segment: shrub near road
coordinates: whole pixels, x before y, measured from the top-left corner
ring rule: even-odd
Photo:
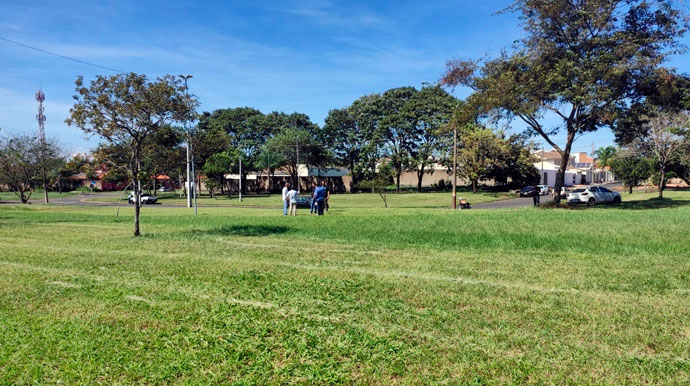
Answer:
[[[408,383],[444,382],[511,383],[684,383],[690,376],[690,312],[687,307],[690,290],[689,193],[668,192],[668,201],[645,201],[650,195],[625,196],[623,206],[570,210],[541,209],[448,211],[423,209],[351,209],[320,218],[305,216],[285,219],[274,210],[209,208],[193,219],[186,208],[157,208],[144,217],[147,233],[139,239],[131,237],[129,214],[117,220],[111,208],[2,206],[0,219],[0,383],[80,383],[321,382]]]

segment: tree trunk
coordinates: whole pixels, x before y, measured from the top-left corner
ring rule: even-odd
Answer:
[[[665,177],[666,173],[665,169],[661,169],[660,172],[660,178],[658,186],[658,197],[659,199],[663,199],[663,193],[665,182]]]
[[[349,170],[352,177],[350,185],[350,192],[354,192],[354,191],[357,187],[358,181],[357,174],[354,169],[355,168],[354,163],[351,159],[350,164],[350,168]]]
[[[141,187],[138,178],[135,181],[135,198],[134,196],[135,201],[135,205],[134,228],[134,236],[136,237],[140,236],[140,216],[141,194]]]
[[[400,190],[400,186],[401,172],[399,169],[396,173],[396,192],[399,192]]]
[[[478,191],[478,181],[475,179],[473,179],[472,182],[472,190],[475,195]]]
[[[422,164],[420,169],[417,172],[418,179],[417,188],[417,192],[420,193],[422,192],[422,187],[424,172],[424,164]]]
[[[632,194],[633,192],[633,186],[631,183],[629,186],[629,194]]]
[[[565,174],[567,167],[573,142],[575,138],[575,132],[569,128],[565,149],[561,153],[561,163],[557,172],[555,184],[553,192],[553,199],[556,204],[560,204],[561,198],[560,193],[561,189],[564,185]]]

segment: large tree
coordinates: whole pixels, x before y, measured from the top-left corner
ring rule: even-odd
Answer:
[[[291,176],[295,187],[299,187],[299,166],[303,164],[308,168],[313,167],[324,168],[328,158],[323,144],[319,139],[315,132],[302,127],[285,127],[277,134],[268,140],[265,147],[266,151],[273,153],[284,160],[284,164],[288,172]]]
[[[412,149],[417,138],[417,119],[414,109],[412,108],[413,100],[418,92],[414,87],[401,87],[385,91],[379,100],[381,112],[379,127],[383,149],[383,155],[387,157],[394,172],[394,178],[396,186],[396,191],[400,191],[400,180],[403,171],[408,169],[412,163]]]
[[[452,86],[463,85],[475,90],[468,100],[480,115],[490,115],[523,121],[531,132],[540,136],[561,155],[562,159],[556,179],[555,190],[559,191],[562,186],[573,143],[578,136],[605,127],[615,127],[618,120],[628,117],[632,107],[639,105],[649,94],[644,87],[650,78],[658,78],[664,60],[677,46],[677,38],[685,33],[686,25],[671,1],[623,0],[516,0],[508,10],[519,13],[525,32],[525,37],[517,42],[510,54],[505,52],[498,58],[482,62],[451,60],[441,83]],[[559,145],[554,136],[565,133],[565,142]],[[554,128],[548,125],[551,119],[561,120]]]
[[[443,148],[448,146],[452,141],[451,132],[441,131],[449,123],[454,110],[460,102],[437,85],[433,87],[425,87],[415,94],[404,109],[412,118],[415,123],[414,139],[410,144],[410,168],[416,172],[418,180],[417,185],[417,191],[421,193],[424,174],[433,174],[434,169],[430,167],[439,160]]]
[[[458,160],[459,174],[470,181],[473,193],[477,193],[478,189],[478,183],[483,180],[488,179],[493,169],[497,167],[502,167],[509,151],[509,147],[507,143],[490,129],[477,126],[467,126],[460,134],[462,146],[459,151],[458,156]]]
[[[210,114],[204,116],[200,126],[205,125],[212,131],[217,132],[221,131],[227,134],[227,146],[232,153],[236,153],[243,156],[243,168],[241,178],[244,180],[248,171],[254,169],[256,161],[262,146],[279,127],[281,126],[282,122],[275,125],[270,121],[266,119],[263,113],[256,109],[248,107],[239,107],[237,108],[232,108],[216,110]],[[246,184],[242,183],[243,189]]]
[[[540,180],[540,172],[535,166],[537,159],[532,153],[533,145],[527,142],[527,138],[521,135],[513,135],[506,137],[500,137],[505,146],[505,151],[498,152],[496,155],[500,160],[491,165],[488,175],[488,179],[493,179],[496,183],[506,185],[511,184],[514,186],[519,187],[538,184]]]
[[[216,187],[220,187],[222,191],[226,183],[225,175],[231,171],[239,161],[240,156],[237,152],[225,151],[214,154],[206,160],[206,163],[204,164],[203,171],[206,177],[206,184],[209,190],[209,193],[213,199],[213,192]],[[230,195],[230,189],[228,189],[228,195]]]
[[[380,118],[379,103],[380,96],[375,94],[362,97],[353,102],[351,106],[343,109],[337,109],[331,110],[326,118],[324,127],[322,131],[325,143],[333,153],[336,162],[348,167],[352,179],[351,190],[353,191],[359,188],[359,183],[366,179],[373,178],[379,156],[380,131],[378,129],[378,122]]]
[[[139,217],[140,213],[141,179],[148,177],[142,174],[142,163],[147,139],[159,132],[172,123],[187,121],[194,118],[194,110],[197,104],[196,98],[187,93],[184,84],[179,78],[169,75],[150,82],[145,75],[131,73],[108,76],[98,76],[87,86],[81,76],[76,79],[75,105],[70,109],[70,116],[65,123],[81,128],[85,133],[98,136],[105,140],[107,144],[126,150],[126,168],[128,176],[133,185],[135,206],[134,227],[134,236],[140,236]]]
[[[690,116],[686,113],[663,113],[651,118],[645,123],[648,128],[648,135],[641,143],[644,150],[654,157],[654,163],[656,168],[658,183],[658,197],[663,199],[663,192],[667,179],[667,174],[671,166],[680,159],[680,152],[684,143],[684,137],[690,130]]]
[[[652,160],[634,148],[625,148],[620,150],[609,160],[609,164],[617,179],[629,188],[629,194],[632,194],[633,188],[643,183],[649,179],[653,169]]]
[[[28,202],[35,188],[42,185],[41,172],[44,166],[48,174],[56,173],[64,160],[59,149],[55,143],[48,141],[44,145],[34,136],[14,136],[0,143],[0,184],[6,185],[15,193],[22,203]]]

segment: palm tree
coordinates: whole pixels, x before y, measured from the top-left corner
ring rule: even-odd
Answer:
[[[594,152],[594,157],[595,155],[598,162],[600,167],[603,168],[610,165],[611,162],[616,153],[617,148],[613,146],[609,146],[605,147],[601,147]]]
[[[268,190],[269,196],[271,191],[271,181],[274,176],[275,169],[284,165],[285,164],[285,160],[280,154],[266,150],[264,150],[259,156],[257,160],[257,167],[261,170],[268,169],[269,171]]]
[[[599,162],[600,167],[610,166],[610,162],[617,151],[616,147],[612,146],[608,146],[606,147],[601,147],[594,152],[594,154]]]

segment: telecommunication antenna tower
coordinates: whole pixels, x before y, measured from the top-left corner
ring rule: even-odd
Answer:
[[[42,171],[42,175],[44,194],[44,199],[46,205],[49,201],[48,196],[48,191],[44,157],[45,157],[46,140],[45,135],[45,122],[46,118],[44,114],[44,110],[43,103],[45,99],[45,95],[42,90],[39,89],[36,93],[36,100],[38,103],[38,113],[36,116],[38,122],[39,130],[38,137],[40,145],[40,160]]]

